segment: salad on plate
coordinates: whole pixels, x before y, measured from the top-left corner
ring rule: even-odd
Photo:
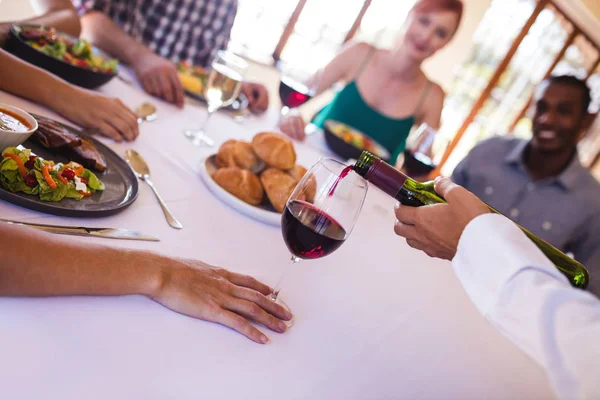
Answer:
[[[104,184],[89,170],[77,163],[72,161],[66,164],[45,160],[33,154],[30,149],[19,147],[9,147],[2,151],[2,159],[0,163],[0,185],[11,192],[21,192],[31,195],[39,196],[41,201],[58,202],[65,198],[79,200],[91,196],[96,192],[104,190]]]
[[[54,28],[38,27],[22,28],[20,35],[28,45],[47,55],[70,64],[76,66],[92,70],[92,71],[113,74],[117,72],[118,60],[114,59],[104,59],[101,55],[94,54],[91,44],[84,39],[73,39],[60,35]]]

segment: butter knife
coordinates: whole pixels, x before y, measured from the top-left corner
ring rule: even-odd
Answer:
[[[78,227],[62,226],[39,224],[30,223],[0,219],[0,221],[10,224],[27,226],[50,233],[81,236],[88,236],[112,239],[130,240],[149,241],[159,241],[158,238],[133,231],[125,229],[113,228],[98,228]]]

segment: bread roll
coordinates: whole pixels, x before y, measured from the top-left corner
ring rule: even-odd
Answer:
[[[217,168],[221,168],[232,167],[236,166],[233,149],[234,145],[237,141],[235,140],[228,140],[222,144],[215,158],[215,161]]]
[[[238,167],[227,167],[216,170],[212,177],[217,184],[233,195],[247,203],[253,205],[259,205],[262,201],[264,193],[261,183],[258,177],[248,170],[242,169]]]
[[[250,143],[236,140],[227,140],[220,148],[216,156],[216,162],[217,168],[232,167],[238,167],[254,171],[260,166],[260,160],[255,153]]]
[[[268,167],[288,170],[294,167],[296,162],[296,154],[292,142],[283,136],[273,133],[267,132],[263,132],[256,135],[252,141],[252,147],[259,158],[263,160]]]
[[[313,203],[317,188],[316,182],[313,175],[310,180],[305,187],[304,193],[307,201]],[[286,172],[291,176],[298,182],[302,179],[307,172],[306,168],[300,165],[296,165],[295,167]]]
[[[297,182],[292,176],[283,171],[273,168],[269,168],[261,174],[260,179],[263,185],[265,191],[271,203],[276,210],[281,213],[284,209],[287,201],[295,187]],[[304,195],[298,200],[305,200]]]

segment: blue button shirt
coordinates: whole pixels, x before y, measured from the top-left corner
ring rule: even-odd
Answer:
[[[523,161],[523,154],[529,142],[520,139],[501,137],[495,137],[478,144],[456,168],[452,176],[454,182],[466,188],[505,215],[563,251],[571,254],[590,271],[590,283],[589,290],[600,296],[600,184],[580,163],[576,156],[559,176],[533,182],[527,171]]]

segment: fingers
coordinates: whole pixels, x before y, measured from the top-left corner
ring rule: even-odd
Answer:
[[[168,71],[160,70],[158,74],[157,73],[157,78],[159,82],[160,87],[160,91],[159,96],[167,101],[167,102],[172,103],[174,102],[174,92],[172,87],[171,82],[168,76]]]
[[[99,126],[98,129],[101,134],[114,140],[117,142],[122,142],[122,137],[116,129],[110,124],[106,122],[102,122]]]
[[[169,74],[169,80],[171,81],[171,85],[173,92],[174,97],[173,98],[173,103],[179,107],[183,107],[184,103],[184,90],[182,85],[180,81],[176,69]]]
[[[293,122],[294,126],[295,138],[300,141],[303,141],[305,138],[305,125],[303,119],[300,117],[295,117],[292,122]]]
[[[252,111],[256,113],[262,113],[266,111],[268,107],[269,102],[269,98],[268,93],[265,87],[258,84],[254,84],[251,89],[250,98],[252,99],[251,104]]]
[[[170,64],[168,65],[162,65],[144,73],[144,75],[140,77],[144,90],[150,94],[161,98],[182,108],[184,101],[184,93],[183,88],[179,80],[176,68]]]
[[[425,246],[419,241],[415,239],[407,239],[406,241],[409,246],[414,249],[422,251],[425,251]]]
[[[112,115],[107,118],[107,122],[116,130],[118,135],[123,139],[130,141],[134,140],[138,133],[138,127],[137,120],[132,117],[120,108],[119,108],[116,113]]]
[[[240,274],[236,273],[223,269],[216,269],[217,273],[235,285],[255,290],[262,294],[267,295],[272,292],[272,288],[266,285],[261,282],[250,276]]]
[[[267,110],[269,101],[268,92],[264,86],[260,84],[249,82],[244,82],[241,89],[244,95],[248,98],[249,102],[249,106],[250,110],[254,113],[262,113]]]
[[[415,226],[413,225],[405,224],[399,221],[396,221],[394,227],[394,232],[399,236],[403,237],[407,239],[413,239],[417,237],[417,230]]]
[[[448,178],[444,177],[437,177],[434,182],[434,188],[437,193],[447,200],[451,200],[448,198],[453,196],[452,192],[456,192],[456,189],[461,188],[453,182]]]
[[[268,328],[273,331],[280,333],[284,333],[288,327],[280,320],[267,312],[258,305],[256,303],[237,298],[232,297],[227,299],[223,305],[224,308],[243,316],[248,319],[256,322]]]
[[[290,320],[294,317],[290,312],[280,305],[266,297],[262,294],[253,290],[245,288],[239,287],[235,287],[232,292],[235,297],[249,301],[257,304],[263,309],[269,313],[282,320]]]
[[[148,73],[141,78],[142,84],[147,93],[148,93],[154,96],[158,96],[160,92],[160,85],[158,81],[152,73]]]
[[[107,103],[102,104],[105,112],[102,119],[116,131],[120,138],[119,142],[123,139],[130,141],[134,140],[139,134],[139,129],[137,121],[137,116],[126,106],[119,99],[107,99]],[[112,132],[109,132],[105,135],[116,140]]]
[[[298,116],[289,116],[285,118],[280,127],[282,131],[292,138],[300,141],[304,140],[305,136],[304,129],[305,128],[303,119]]]
[[[419,210],[415,207],[405,206],[398,203],[395,207],[395,213],[397,220],[405,224],[411,225],[415,225],[417,221]]]
[[[242,316],[226,310],[220,309],[214,317],[214,321],[230,328],[240,333],[257,343],[264,344],[268,343],[269,338],[252,325]]]
[[[138,118],[136,114],[119,100],[120,105],[122,110],[124,114],[122,117],[128,125],[131,131],[131,138],[128,140],[135,140],[139,135],[139,127]]]

